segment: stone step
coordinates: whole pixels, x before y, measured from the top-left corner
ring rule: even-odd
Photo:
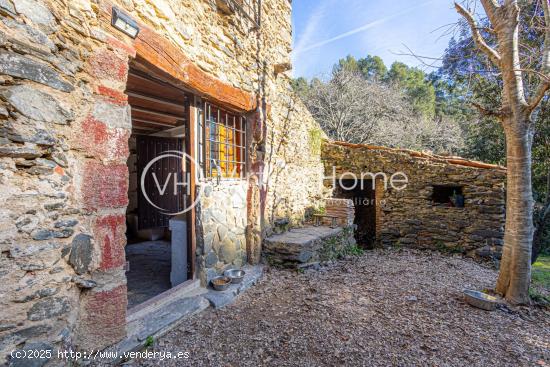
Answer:
[[[284,233],[271,236],[264,241],[263,251],[263,255],[266,261],[273,265],[280,265],[286,267],[300,267],[304,264],[312,263],[337,258],[348,247],[355,244],[352,227],[342,228],[343,227],[333,228],[322,226],[308,226],[300,228],[294,228]]]
[[[124,353],[139,351],[146,345],[148,337],[157,339],[182,324],[189,317],[210,307],[221,308],[233,302],[235,298],[256,283],[262,277],[264,265],[242,267],[246,274],[242,282],[231,286],[227,291],[220,292],[200,287],[200,282],[196,280],[186,282],[132,309],[127,318],[127,337],[115,345],[104,350],[104,354],[117,355],[118,357],[96,362],[114,364],[121,363]]]
[[[263,265],[257,265],[255,266],[246,266],[241,269],[245,271],[245,275],[241,283],[237,284],[232,284],[226,291],[217,291],[213,289],[209,289],[207,293],[204,296],[210,303],[216,309],[224,307],[229,304],[231,304],[240,293],[242,293],[256,283],[261,277],[264,269]]]
[[[154,313],[148,316],[134,322],[128,325],[128,332],[131,332],[138,342],[144,342],[149,336],[158,337],[164,334],[178,325],[181,320],[191,315],[206,309],[209,305],[203,296],[195,296],[177,300],[168,304],[163,307],[161,312]]]
[[[126,329],[127,333],[127,337],[115,345],[105,349],[106,355],[109,351],[113,357],[115,354],[119,357],[99,362],[105,362],[114,364],[121,361],[124,353],[141,350],[147,342],[147,338],[150,336],[156,339],[180,325],[187,318],[206,309],[210,306],[209,302],[202,296],[208,291],[200,286],[199,280],[192,280],[183,283],[156,297],[141,304],[130,310],[127,319]]]
[[[204,294],[207,290],[200,287],[200,282],[197,278],[196,280],[189,280],[158,295],[128,310],[128,314],[126,320],[128,324],[149,314],[156,312],[167,304],[183,298]]]
[[[106,350],[116,352],[118,358],[103,362],[117,363],[122,360],[124,353],[141,350],[147,342],[147,338],[151,337],[155,340],[164,335],[178,326],[188,317],[203,311],[209,307],[209,303],[203,296],[199,295],[198,296],[188,297],[176,300],[163,306],[159,311],[142,317],[127,324],[127,337],[122,341]]]

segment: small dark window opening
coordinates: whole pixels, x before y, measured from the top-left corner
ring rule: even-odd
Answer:
[[[443,185],[434,185],[433,188],[432,201],[434,205],[443,206],[463,208],[464,206],[463,186]]]

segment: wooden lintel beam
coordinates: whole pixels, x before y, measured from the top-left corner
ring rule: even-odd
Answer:
[[[201,69],[178,47],[167,38],[142,22],[138,22],[140,31],[136,39],[132,41],[133,50],[138,57],[161,72],[163,77],[175,86],[179,86],[196,94],[207,97],[216,103],[239,112],[248,112],[257,109],[257,96],[253,93],[235,87],[214,77]],[[111,23],[111,16],[113,4],[113,0],[101,0],[99,4],[100,10],[100,17],[103,28],[110,33],[114,32]]]

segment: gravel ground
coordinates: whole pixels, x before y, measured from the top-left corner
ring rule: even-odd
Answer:
[[[492,312],[476,309],[462,302],[461,291],[466,288],[489,289],[496,283],[496,271],[467,259],[427,252],[375,250],[358,257],[349,258],[330,264],[318,270],[308,270],[301,274],[294,271],[269,269],[260,283],[239,297],[234,304],[221,310],[209,310],[193,317],[155,343],[153,352],[189,352],[190,358],[186,360],[158,361],[148,360],[132,361],[131,365],[216,366],[519,366],[550,366],[550,312],[537,308],[510,308],[505,306]]]

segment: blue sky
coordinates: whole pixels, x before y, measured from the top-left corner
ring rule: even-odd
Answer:
[[[381,56],[388,67],[395,61],[401,61],[412,66],[421,66],[427,71],[434,70],[424,66],[414,57],[397,55],[395,53],[408,53],[407,46],[416,54],[431,57],[441,57],[451,35],[445,35],[448,28],[438,28],[456,23],[459,17],[453,7],[453,2],[448,0],[295,0],[291,3],[293,7],[293,72],[295,77],[302,76],[310,78],[328,73],[337,60],[350,54],[358,58],[369,54]]]

